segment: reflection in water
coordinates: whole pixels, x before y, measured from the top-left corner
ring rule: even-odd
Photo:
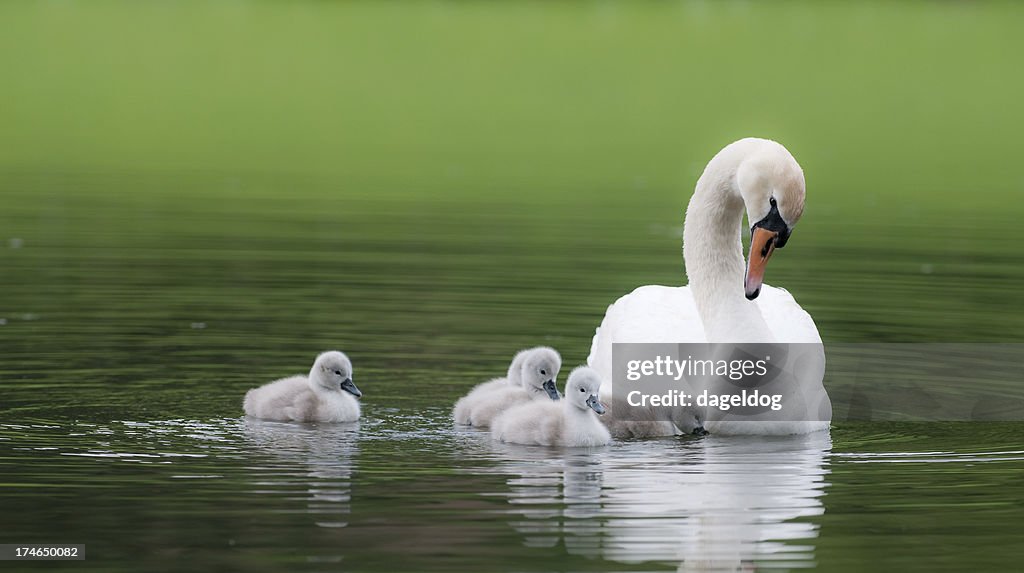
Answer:
[[[788,438],[689,438],[618,442],[605,448],[575,450],[495,444],[486,432],[452,429],[448,408],[407,410],[371,407],[359,426],[282,424],[233,418],[61,423],[50,419],[0,423],[1,529],[18,532],[22,539],[46,540],[57,522],[68,537],[85,542],[109,570],[165,570],[170,559],[192,554],[215,569],[324,571],[323,561],[342,562],[347,570],[373,571],[420,570],[476,572],[498,562],[514,570],[744,571],[814,566],[855,571],[876,567],[921,570],[1013,569],[1012,536],[1005,524],[1019,514],[1021,453],[1019,424],[913,424],[838,427],[831,434]],[[933,552],[936,544],[957,549],[957,563]]]
[[[295,487],[305,488],[305,500],[308,513],[315,515],[315,524],[320,527],[333,528],[348,526],[351,510],[351,483],[353,471],[353,459],[358,451],[357,443],[359,423],[343,424],[302,424],[270,422],[246,418],[244,422],[245,438],[261,452],[271,455],[276,462],[270,465],[254,467],[254,493],[291,496]]]
[[[766,567],[804,567],[813,566],[813,541],[819,526],[801,518],[824,514],[825,458],[832,444],[827,432],[789,438],[708,438],[686,442],[664,441],[634,442],[602,450],[565,451],[555,456],[550,449],[495,445],[495,452],[506,461],[496,470],[510,475],[508,500],[518,518],[511,523],[529,546],[553,546],[561,541],[569,553],[628,563],[660,562],[677,564],[680,571],[746,571]]]

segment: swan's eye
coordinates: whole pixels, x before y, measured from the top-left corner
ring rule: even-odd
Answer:
[[[585,392],[586,390],[584,388],[580,388],[580,392]]]
[[[541,369],[540,372],[542,375],[546,375],[546,371],[543,369]]]
[[[335,370],[334,373],[339,376],[343,375],[342,374],[340,370]]]

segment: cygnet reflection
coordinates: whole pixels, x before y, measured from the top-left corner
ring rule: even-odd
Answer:
[[[347,527],[351,512],[353,459],[358,453],[358,423],[336,424],[298,424],[245,419],[243,428],[248,442],[270,457],[268,466],[253,468],[253,486],[259,493],[277,496],[287,500],[304,499],[305,507],[301,510],[314,516],[316,525],[323,527]]]

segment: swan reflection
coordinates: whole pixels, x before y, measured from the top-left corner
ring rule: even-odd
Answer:
[[[675,564],[679,571],[753,571],[763,568],[813,566],[814,539],[818,536],[818,525],[808,518],[822,515],[827,468],[825,459],[832,443],[826,432],[792,437],[708,438],[684,441],[668,440],[620,443],[610,448],[590,450],[560,450],[494,444],[495,453],[502,461],[495,470],[508,474],[510,513],[516,516],[510,524],[522,535],[525,546],[536,547],[564,544],[568,553],[632,564],[657,562]]]

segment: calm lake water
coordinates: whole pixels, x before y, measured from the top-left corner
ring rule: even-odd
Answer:
[[[846,423],[823,435],[773,439],[709,437],[620,442],[591,452],[495,445],[484,432],[452,428],[449,406],[474,383],[502,373],[517,348],[546,343],[561,350],[567,368],[586,360],[591,336],[608,303],[641,283],[682,284],[679,225],[686,194],[664,192],[642,205],[603,199],[578,208],[579,194],[547,197],[542,206],[510,197],[416,198],[334,193],[331,182],[203,175],[21,175],[4,175],[5,204],[0,217],[0,535],[3,543],[86,543],[88,560],[47,567],[99,571],[169,571],[189,567],[278,571],[570,571],[740,571],[797,569],[907,571],[1013,570],[1024,556],[1020,537],[1024,519],[1024,426],[1012,423]],[[1018,232],[1011,212],[988,216],[989,225],[972,224],[981,213],[961,208],[907,217],[900,206],[843,237],[832,232],[830,213],[853,209],[824,197],[769,268],[768,282],[788,287],[816,319],[826,342],[1021,340],[1021,255],[999,240]],[[244,419],[240,402],[247,388],[307,369],[318,351],[340,347],[353,357],[365,418],[353,425],[299,425]],[[942,228],[960,240],[936,247],[920,228]]]

